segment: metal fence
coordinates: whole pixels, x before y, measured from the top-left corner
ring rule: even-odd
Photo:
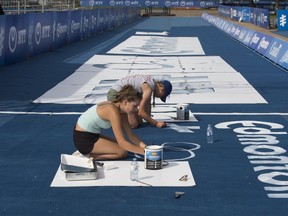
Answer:
[[[0,4],[1,4],[4,11],[5,15],[14,14],[18,14],[32,12],[37,12],[56,11],[75,10],[80,4],[80,0],[0,0]]]

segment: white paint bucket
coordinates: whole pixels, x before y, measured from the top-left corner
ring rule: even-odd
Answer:
[[[182,120],[189,120],[189,113],[188,104],[182,103],[180,104],[178,104],[177,107],[177,119]]]
[[[155,145],[145,146],[145,162],[144,160],[145,168],[148,169],[154,170],[161,169],[162,169],[163,163],[163,147],[161,146]]]

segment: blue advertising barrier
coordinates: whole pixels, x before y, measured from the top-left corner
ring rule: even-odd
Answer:
[[[4,65],[4,47],[5,31],[5,26],[6,16],[0,16],[0,67]]]
[[[107,6],[114,7],[166,7],[171,7],[184,8],[188,7],[207,8],[218,7],[218,3],[217,2],[212,0],[208,1],[204,0],[180,0],[182,1],[176,0],[104,0],[83,0],[79,2],[82,7],[109,7]]]
[[[140,17],[140,9],[136,8],[125,8],[107,8],[91,10],[68,11],[56,12],[34,13],[15,15],[4,15],[0,17],[0,67],[11,64],[13,64],[28,58],[66,45],[75,41],[91,37],[99,32],[120,26],[137,19]]]
[[[256,8],[244,7],[236,7],[220,5],[218,9],[218,11],[219,15],[239,21],[244,22],[249,22],[257,26],[268,29],[270,25],[270,21],[269,10],[267,9]]]
[[[80,11],[69,11],[68,14],[68,27],[69,25],[68,34],[67,43],[70,43],[81,40],[82,20],[82,10]],[[93,10],[96,11],[98,10]]]
[[[29,18],[28,33],[28,52],[30,57],[49,51],[52,49],[52,41],[54,33],[53,28],[51,21],[53,18],[54,13],[53,12],[49,12],[47,13],[32,13],[28,15],[25,15]]]
[[[8,15],[5,20],[4,45],[4,64],[12,64],[22,60],[26,58],[28,53],[28,42],[27,38],[29,26],[29,16],[25,15]]]
[[[278,65],[288,70],[288,42],[285,41],[260,32],[254,31],[227,21],[217,17],[204,13],[201,17],[229,35],[234,38],[241,42],[247,46]]]
[[[277,18],[278,30],[281,31],[287,31],[288,29],[288,10],[278,10],[277,12],[277,16],[278,20]]]

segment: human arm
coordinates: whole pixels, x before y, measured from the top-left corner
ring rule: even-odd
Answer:
[[[159,128],[163,128],[163,127],[167,126],[165,122],[157,121],[151,117],[151,99],[153,91],[151,87],[151,86],[146,83],[143,83],[141,87],[142,89],[142,99],[140,103],[138,111],[138,115],[144,119],[144,120],[150,124]]]
[[[120,114],[119,109],[114,106],[113,104],[109,104],[104,107],[98,107],[98,115],[104,120],[110,121],[115,138],[119,146],[127,151],[139,154],[144,154],[144,149],[146,145],[141,144],[141,140],[136,138],[132,134],[134,134],[132,130],[131,127],[130,129],[132,133],[127,134],[128,137],[132,139],[131,142],[126,139],[124,133],[128,131],[127,126],[130,127],[128,121],[127,116],[126,114]]]
[[[145,148],[146,146],[146,144],[135,134],[130,125],[128,120],[127,115],[123,115],[122,118],[122,126],[130,141],[134,144],[141,147],[141,148]]]

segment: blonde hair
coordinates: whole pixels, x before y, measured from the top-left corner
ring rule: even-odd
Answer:
[[[142,99],[142,94],[138,92],[137,91],[132,85],[126,85],[122,87],[122,89],[118,92],[117,93],[115,99],[112,101],[115,103],[124,101],[126,98],[129,102],[133,101],[140,100]]]

